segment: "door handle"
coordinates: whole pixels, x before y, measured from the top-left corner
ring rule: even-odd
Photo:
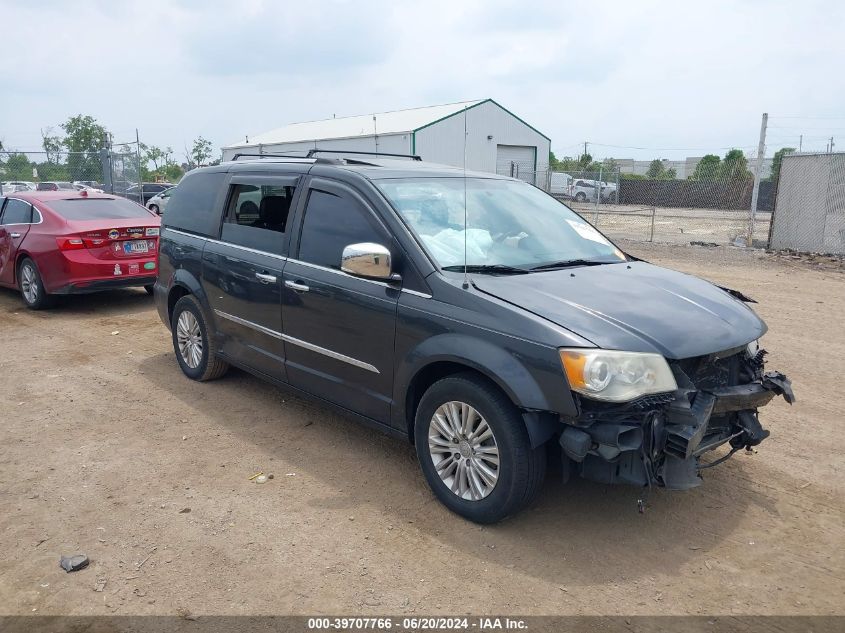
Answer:
[[[261,283],[268,284],[277,282],[277,277],[274,275],[263,273],[257,273],[256,271],[255,276]]]
[[[285,287],[292,289],[297,292],[308,292],[311,288],[307,285],[289,280],[285,280]]]
[[[10,235],[11,238],[17,238],[21,237],[21,233],[15,232],[10,233]]]

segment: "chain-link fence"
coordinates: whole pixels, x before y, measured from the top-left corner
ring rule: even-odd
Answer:
[[[845,255],[845,153],[804,153],[784,155],[779,178],[777,197],[771,229],[770,244],[773,249],[786,249],[803,252]]]
[[[675,168],[666,168],[656,178],[645,174],[624,173],[618,166],[592,171],[569,171],[537,170],[532,162],[513,161],[496,166],[498,173],[522,179],[541,188],[560,199],[609,236],[619,239],[684,244],[721,245],[766,245],[774,202],[776,185],[771,179],[762,180],[759,189],[756,214],[752,225],[751,214],[754,179],[745,158],[735,162],[722,162],[719,166],[695,165],[685,177],[679,178]]]
[[[11,193],[34,190],[76,190],[88,188],[116,194],[143,203],[139,158],[136,152],[103,150],[87,152],[0,151],[0,194],[7,195]]]

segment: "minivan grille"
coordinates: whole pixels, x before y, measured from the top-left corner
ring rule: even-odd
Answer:
[[[739,352],[723,358],[714,358],[714,354],[675,361],[698,389],[709,390],[740,384],[740,355],[744,352]]]

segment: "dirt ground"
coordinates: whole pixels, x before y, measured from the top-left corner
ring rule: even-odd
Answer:
[[[761,415],[772,435],[754,455],[741,454],[707,473],[705,484],[690,492],[655,491],[644,516],[636,512],[637,489],[576,482],[562,486],[552,472],[538,501],[524,513],[497,526],[479,527],[448,513],[427,489],[410,447],[235,370],[217,382],[199,384],[182,377],[166,331],[144,291],[121,291],[67,299],[50,312],[27,312],[14,292],[0,290],[0,418],[0,614],[504,614],[845,614],[845,469],[842,454],[845,275],[838,269],[744,250],[628,245],[635,255],[743,290],[760,302],[756,308],[768,323],[769,365],[791,376],[798,401],[792,408],[778,398]],[[90,567],[69,575],[58,567],[59,555],[79,552],[90,556]],[[276,475],[264,485],[248,480],[258,470]]]
[[[566,201],[569,206],[611,238],[621,240],[651,241],[664,244],[688,245],[692,241],[731,245],[736,237],[747,235],[749,227],[749,211],[708,209],[704,208],[676,208],[605,204],[599,205],[597,217],[595,204]],[[754,235],[755,242],[767,241],[772,213],[759,211],[756,216]]]

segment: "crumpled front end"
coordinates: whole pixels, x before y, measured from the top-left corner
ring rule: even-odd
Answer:
[[[688,489],[700,484],[702,470],[722,462],[740,449],[756,446],[769,436],[758,419],[758,409],[780,394],[790,404],[795,400],[790,381],[780,372],[764,372],[765,351],[752,345],[698,357],[669,362],[678,387],[674,393],[651,395],[623,404],[604,403],[579,397],[580,416],[568,420],[560,439],[564,460],[564,472],[567,477],[574,462],[581,477],[604,483],[625,483],[644,486],[657,485],[672,489]],[[731,451],[715,461],[705,463],[700,459],[705,453],[727,444]]]

